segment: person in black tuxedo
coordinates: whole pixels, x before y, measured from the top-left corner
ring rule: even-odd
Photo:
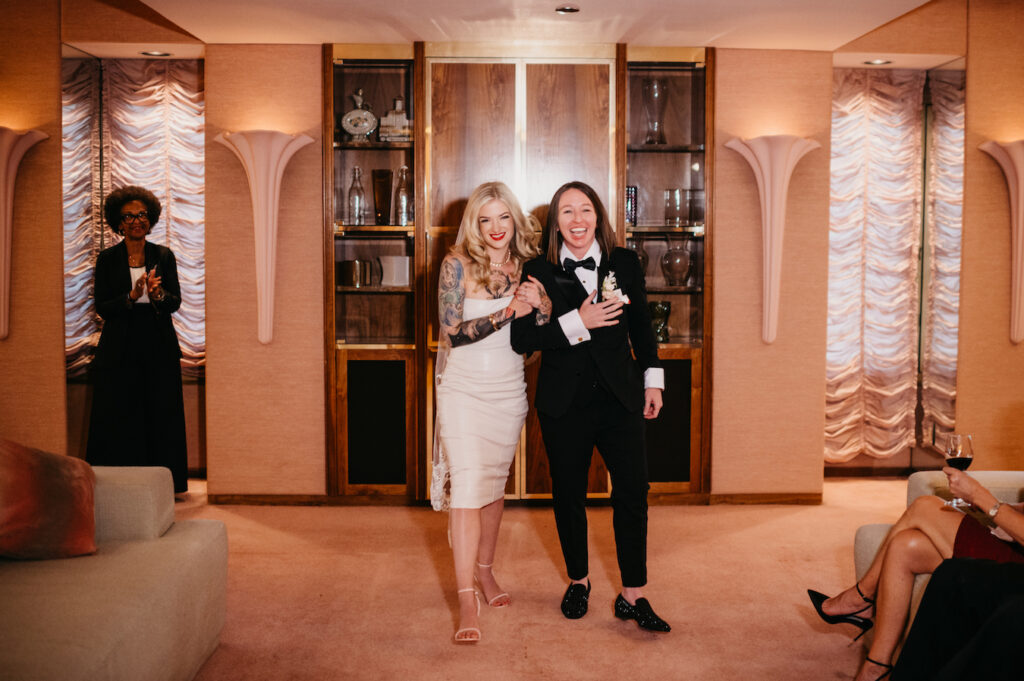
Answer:
[[[125,239],[99,253],[95,266],[94,297],[96,310],[104,322],[91,367],[93,394],[86,458],[90,464],[117,466],[165,466],[171,470],[176,495],[187,491],[187,450],[180,364],[181,350],[170,317],[182,304],[175,257],[170,249],[145,240],[161,213],[161,204],[153,193],[138,186],[125,186],[114,191],[105,199],[104,216],[111,229]]]
[[[556,524],[570,582],[560,607],[565,617],[577,620],[587,613],[590,590],[585,503],[589,465],[595,445],[609,470],[612,486],[613,523],[622,588],[614,607],[616,617],[635,620],[644,629],[668,632],[671,627],[656,615],[641,591],[647,582],[646,558],[648,477],[643,418],[655,418],[661,410],[664,378],[648,313],[644,276],[637,254],[615,246],[614,235],[605,208],[594,190],[583,182],[569,182],[557,190],[550,203],[545,234],[546,253],[525,263],[521,281],[538,283],[550,300],[550,323],[537,324],[535,317],[546,309],[537,297],[537,287],[521,287],[519,294],[535,311],[512,322],[511,341],[516,353],[543,351],[535,401],[552,478],[552,493]]]

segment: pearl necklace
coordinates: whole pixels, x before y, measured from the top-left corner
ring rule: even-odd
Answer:
[[[509,262],[511,257],[511,249],[507,250],[504,258],[502,262],[498,263],[490,262],[490,267],[493,269],[499,269]]]

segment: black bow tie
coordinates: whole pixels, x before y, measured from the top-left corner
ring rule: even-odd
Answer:
[[[577,261],[567,257],[563,262],[563,266],[567,273],[572,274],[574,273],[576,269],[581,267],[592,271],[596,269],[596,264],[593,257],[588,257],[581,261]]]

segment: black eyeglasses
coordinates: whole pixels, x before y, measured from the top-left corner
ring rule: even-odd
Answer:
[[[148,214],[145,210],[138,213],[130,213],[130,212],[121,214],[121,223],[131,224],[145,221],[148,222]]]

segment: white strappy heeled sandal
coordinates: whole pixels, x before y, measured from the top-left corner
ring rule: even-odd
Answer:
[[[478,643],[482,637],[481,630],[477,627],[465,627],[457,630],[454,635],[454,641],[457,643]],[[476,601],[477,611],[478,617],[481,609],[480,603],[480,599],[478,594],[476,588],[467,588],[458,590],[459,594],[466,592],[473,592]],[[475,632],[475,637],[468,636]]]
[[[510,595],[506,592],[502,592],[487,601],[487,602],[490,607],[499,608],[508,607],[511,603]],[[473,576],[478,583],[481,593],[484,593],[482,582],[480,581],[478,576]],[[477,567],[491,569],[493,564],[483,564],[477,563]],[[503,602],[496,605],[495,602],[502,598],[509,599]],[[492,571],[492,578],[493,576],[493,569]]]

